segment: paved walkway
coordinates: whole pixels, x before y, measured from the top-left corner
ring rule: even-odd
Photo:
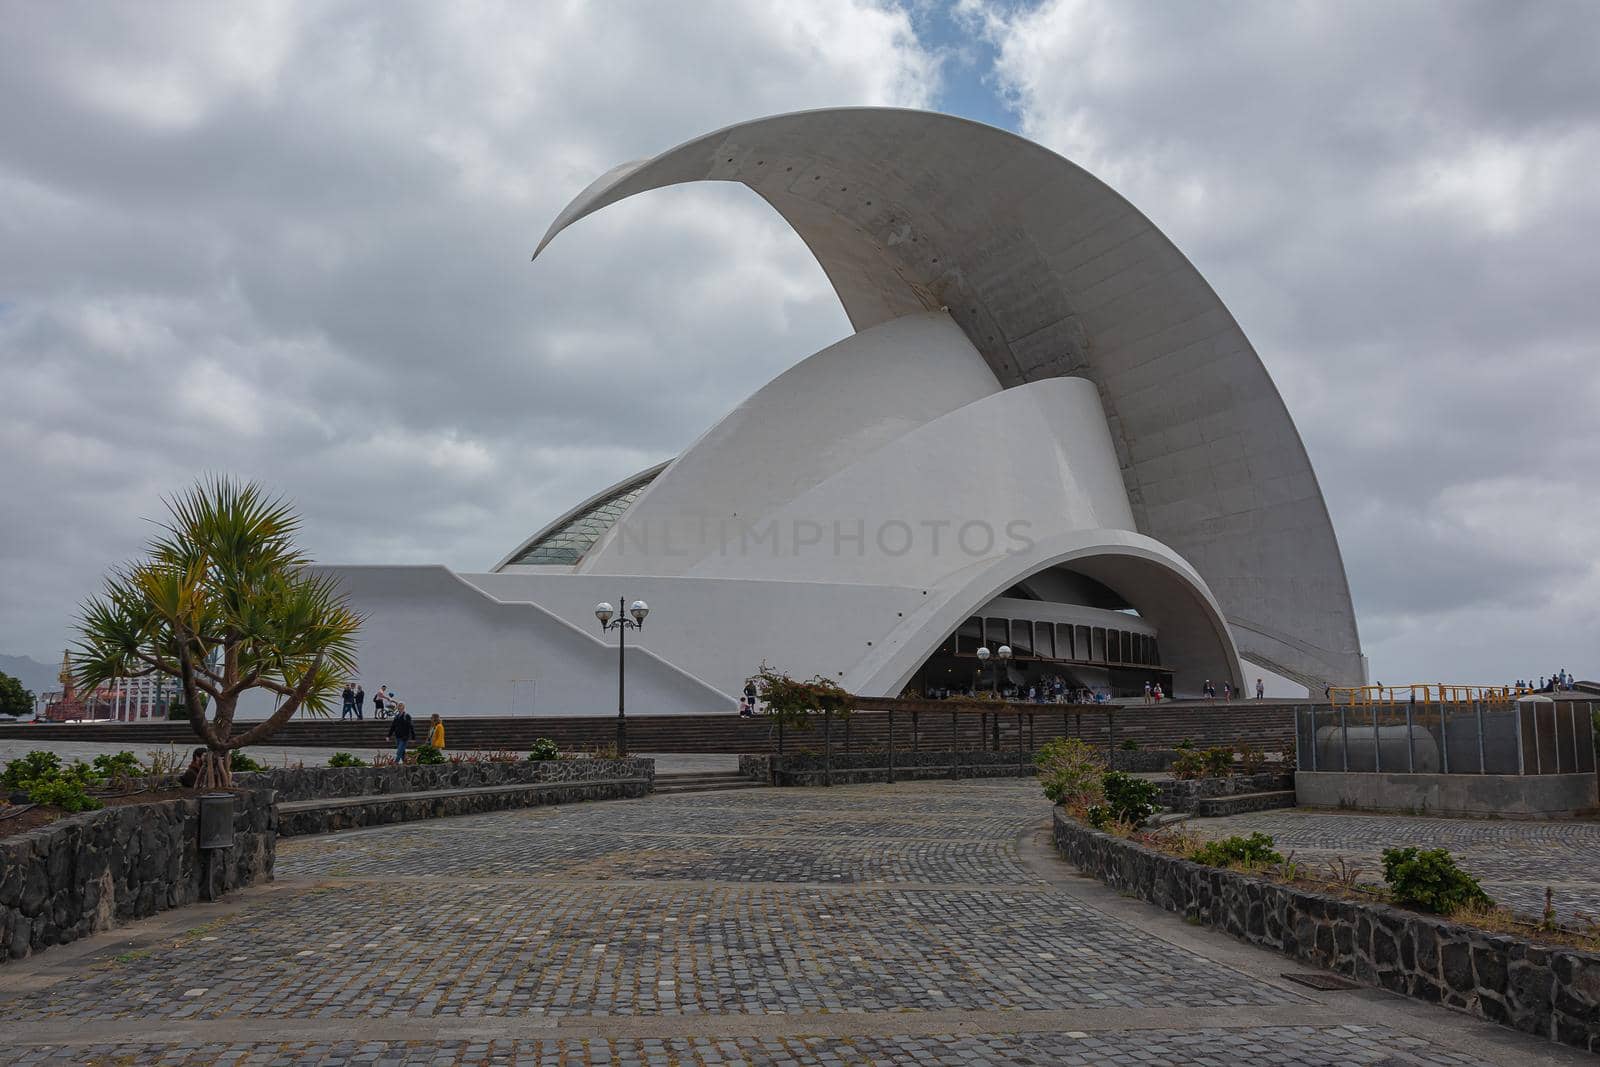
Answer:
[[[1557,914],[1565,921],[1583,917],[1600,922],[1600,822],[1560,820],[1541,821],[1440,818],[1286,810],[1273,810],[1218,819],[1191,819],[1184,827],[1211,838],[1262,832],[1273,837],[1279,851],[1326,874],[1329,861],[1339,857],[1362,870],[1362,880],[1382,884],[1381,851],[1394,847],[1445,848],[1452,853],[1461,867],[1479,879],[1494,900],[1536,918],[1543,912],[1545,888],[1551,888]]]
[[[683,795],[482,815],[282,842],[276,883],[0,968],[6,1027],[0,1062],[247,1064],[676,1063],[1386,1064],[1581,1063],[1578,1053],[1369,989],[1320,994],[1279,977],[1306,968],[1196,927],[1079,877],[1047,847],[1047,807],[1033,782],[993,780]]]

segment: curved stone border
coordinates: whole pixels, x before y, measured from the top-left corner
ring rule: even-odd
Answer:
[[[322,767],[279,768],[235,775],[235,784],[244,788],[274,788],[280,803],[325,798],[374,796],[515,785],[642,778],[649,784],[654,781],[654,760],[646,758],[573,758],[560,760],[503,762],[447,762],[442,764],[344,768]]]
[[[199,860],[199,803],[197,797],[121,806],[64,818],[35,829],[0,840],[0,963],[200,899],[202,869]],[[272,879],[278,816],[270,789],[235,792],[234,845],[228,852],[221,879],[228,890]]]
[[[653,790],[650,778],[642,776],[617,779],[589,779],[524,783],[404,793],[314,799],[284,803],[279,807],[279,834],[284,837],[314,835],[374,826],[529,807],[586,801],[645,797]]]
[[[1600,1052],[1600,953],[1548,947],[1385,905],[1349,901],[1177,858],[1082,825],[1056,808],[1053,836],[1058,850],[1071,863],[1113,888],[1249,942],[1407,996],[1445,1006],[1592,1052]]]

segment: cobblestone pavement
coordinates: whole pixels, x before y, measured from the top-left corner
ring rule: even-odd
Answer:
[[[1382,883],[1381,851],[1394,847],[1447,848],[1461,867],[1479,879],[1492,898],[1514,909],[1537,916],[1543,911],[1546,886],[1554,891],[1553,902],[1560,917],[1570,920],[1582,915],[1600,922],[1600,822],[1560,820],[1525,821],[1461,819],[1276,810],[1215,819],[1190,820],[1184,827],[1212,838],[1257,831],[1273,836],[1279,851],[1320,868],[1337,856],[1363,869],[1363,878]]]
[[[281,842],[277,884],[239,894],[233,903],[166,913],[163,926],[129,940],[65,947],[0,970],[6,1028],[0,1063],[453,1064],[457,1063],[772,1064],[1440,1064],[1570,1062],[1562,1049],[1373,991],[1320,994],[1280,979],[1287,962],[1223,940],[1078,878],[1042,844],[1049,809],[1032,781],[993,780],[685,795],[497,813]]]

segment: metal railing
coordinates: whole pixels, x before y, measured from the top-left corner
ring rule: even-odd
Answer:
[[[1592,702],[1506,702],[1480,700],[1469,702],[1378,704],[1296,709],[1297,769],[1306,771],[1528,775],[1594,773],[1596,764]]]
[[[1506,705],[1534,691],[1528,687],[1467,685],[1436,683],[1413,683],[1399,686],[1372,685],[1356,687],[1334,687],[1329,690],[1329,702],[1336,707],[1395,707],[1407,704],[1473,704]]]

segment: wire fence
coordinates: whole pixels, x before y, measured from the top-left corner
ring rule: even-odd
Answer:
[[[1509,704],[1481,700],[1468,703],[1419,703],[1296,709],[1296,753],[1298,770],[1335,772],[1530,775],[1594,773],[1596,763],[1592,702],[1525,701]]]

